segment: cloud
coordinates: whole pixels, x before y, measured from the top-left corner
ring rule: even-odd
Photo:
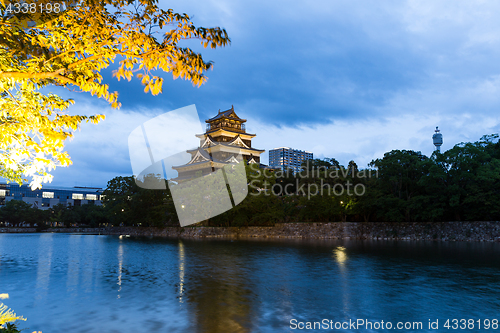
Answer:
[[[441,126],[445,150],[462,141],[475,141],[485,134],[500,132],[498,113],[500,106],[500,22],[497,18],[500,6],[497,1],[452,1],[434,0],[404,1],[394,0],[358,3],[346,0],[330,1],[246,1],[213,0],[203,1],[185,0],[172,2],[160,1],[163,7],[190,14],[196,26],[220,26],[226,28],[232,40],[231,46],[215,50],[201,48],[197,40],[185,44],[201,52],[207,60],[214,60],[214,70],[207,73],[209,79],[201,88],[194,88],[189,82],[172,79],[170,74],[162,74],[165,78],[163,93],[157,97],[146,94],[138,80],[117,82],[110,74],[117,64],[103,73],[112,90],[119,90],[122,110],[112,110],[105,104],[85,94],[69,94],[78,101],[72,112],[86,114],[104,112],[108,118],[100,125],[84,125],[67,147],[74,160],[73,167],[56,170],[56,180],[69,184],[91,182],[103,184],[115,175],[131,173],[126,140],[131,130],[138,124],[167,111],[194,104],[204,120],[233,105],[240,116],[247,119],[247,131],[256,133],[255,146],[267,150],[280,146],[309,150],[319,157],[335,157],[345,164],[352,158],[361,166],[393,149],[411,149],[430,154],[433,148],[431,138],[435,126]]]
[[[268,163],[268,151],[276,147],[287,146],[297,149],[312,151],[315,158],[336,158],[342,165],[347,165],[350,160],[354,160],[360,167],[367,167],[368,163],[377,158],[382,158],[385,153],[395,149],[420,151],[429,157],[434,149],[432,138],[436,124],[441,129],[445,142],[440,150],[445,151],[462,142],[478,141],[483,135],[496,133],[500,132],[500,115],[482,118],[478,118],[471,115],[464,115],[460,117],[433,115],[407,114],[400,116],[393,116],[376,120],[360,119],[353,119],[333,120],[329,123],[314,125],[300,125],[293,127],[285,126],[279,127],[260,122],[247,125],[249,130],[258,134],[252,143],[255,148],[265,148],[267,151],[263,157],[263,163]]]
[[[252,143],[253,147],[266,150],[262,157],[263,162],[268,163],[268,150],[282,146],[289,146],[297,149],[313,151],[315,158],[333,157],[345,165],[352,159],[361,167],[366,167],[368,163],[374,159],[383,157],[384,153],[394,149],[402,149],[420,151],[428,156],[433,152],[432,136],[435,126],[440,126],[444,137],[443,151],[448,149],[461,142],[476,141],[483,135],[500,132],[500,115],[484,117],[476,117],[473,112],[456,116],[436,113],[432,115],[414,113],[375,119],[332,119],[322,124],[304,124],[278,126],[246,116],[246,112],[236,110],[240,116],[247,118],[247,132],[257,134]],[[128,110],[111,110],[103,110],[107,115],[106,121],[98,125],[84,124],[80,132],[75,133],[75,138],[67,144],[67,150],[72,157],[74,164],[68,168],[60,168],[56,170],[54,184],[62,186],[105,186],[107,181],[118,175],[127,176],[132,174],[128,149],[128,135],[140,124],[170,110],[158,109],[132,111]],[[95,113],[95,104],[86,104],[79,107],[78,113]]]
[[[70,154],[73,163],[70,167],[58,168],[53,172],[54,178],[53,184],[60,186],[105,186],[108,181],[117,176],[131,176],[132,172],[128,149],[128,136],[137,126],[154,117],[167,111],[164,110],[144,109],[129,110],[124,108],[120,110],[112,109],[103,102],[85,102],[81,101],[71,108],[71,113],[78,114],[91,114],[102,113],[106,114],[106,119],[97,125],[85,123],[81,125],[81,129],[74,133],[74,138],[68,141],[66,145],[66,151]]]

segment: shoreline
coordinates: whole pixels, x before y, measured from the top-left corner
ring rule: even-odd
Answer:
[[[266,227],[168,227],[161,228],[151,227],[120,227],[98,228],[51,228],[37,233],[72,233],[111,235],[122,235],[171,238],[240,238],[249,239],[254,238],[329,239],[411,240],[500,242],[500,221],[476,222],[324,222],[296,223],[279,223],[274,226]],[[0,233],[36,233],[36,228],[22,227],[16,228],[0,227]]]

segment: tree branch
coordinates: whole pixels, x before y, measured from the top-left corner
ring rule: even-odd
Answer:
[[[37,73],[12,72],[0,72],[0,79],[6,78],[27,79],[37,79],[52,78],[56,77],[65,71],[65,70],[66,69],[62,68],[53,72]]]
[[[53,78],[58,79],[66,83],[72,84],[78,86],[78,83],[74,80],[64,76],[60,74],[66,70],[63,68],[53,72],[41,73],[35,73],[13,72],[0,72],[0,79],[4,78],[27,79],[40,79]]]
[[[74,80],[70,78],[60,75],[56,75],[55,78],[60,79],[60,80],[65,82],[66,83],[72,84],[78,86],[79,86],[77,82]]]

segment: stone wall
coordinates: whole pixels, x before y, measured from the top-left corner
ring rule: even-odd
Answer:
[[[0,233],[32,233],[36,232],[36,228],[22,227],[13,228],[11,227],[0,227]]]
[[[60,232],[98,234],[123,235],[155,237],[188,238],[210,238],[214,237],[247,238],[257,237],[262,238],[298,238],[321,239],[377,239],[418,240],[467,241],[500,241],[500,222],[456,222],[412,223],[362,222],[305,223],[288,223],[278,224],[272,227],[184,227],[151,228],[129,227],[101,228],[52,228],[43,232]],[[35,228],[0,228],[0,232],[35,232]]]

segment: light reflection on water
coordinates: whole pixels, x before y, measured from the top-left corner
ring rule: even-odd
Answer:
[[[22,327],[49,332],[291,332],[290,320],[319,321],[325,318],[337,321],[363,319],[374,321],[423,321],[452,318],[494,319],[500,311],[500,243],[459,243],[359,241],[295,241],[167,240],[105,236],[50,234],[0,234],[0,293],[10,293],[7,304],[29,319]]]
[[[71,235],[68,241],[68,246],[67,251],[68,255],[67,266],[67,270],[66,293],[73,297],[78,297],[78,288],[80,272],[80,260],[81,252],[80,246],[83,235]]]
[[[343,313],[350,313],[349,290],[349,283],[345,266],[348,259],[346,252],[346,248],[343,246],[339,246],[334,249],[334,258],[338,264],[339,271],[339,275],[341,286],[340,290],[342,297]]]
[[[117,285],[119,286],[118,289],[118,293],[117,298],[120,298],[120,294],[119,294],[122,288],[122,284],[123,258],[123,244],[120,243],[118,247],[118,253],[117,257],[118,261],[118,280]]]
[[[185,265],[185,260],[184,245],[181,239],[178,243],[179,245],[179,302],[181,303],[183,302],[182,298],[183,294],[184,283]]]
[[[38,259],[37,272],[35,294],[35,304],[40,300],[46,298],[48,291],[51,269],[52,249],[53,245],[52,238],[53,234],[46,234],[39,238],[38,246],[40,250],[38,253]]]

